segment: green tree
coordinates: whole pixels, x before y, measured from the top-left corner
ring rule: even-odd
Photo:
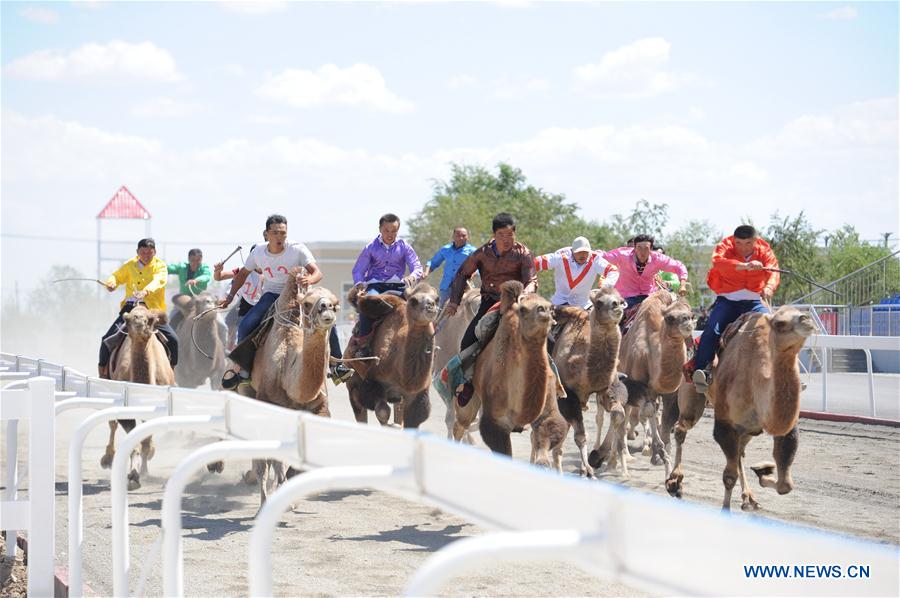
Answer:
[[[692,220],[674,232],[664,238],[664,247],[667,254],[683,262],[688,269],[691,288],[689,295],[689,300],[692,306],[700,306],[703,302],[702,297],[710,293],[706,292],[706,277],[711,265],[711,255],[712,249],[721,239],[722,235],[712,224],[707,221]],[[710,303],[712,299],[708,297],[705,303]]]
[[[529,184],[521,170],[500,162],[495,175],[482,166],[451,164],[451,178],[447,181],[435,181],[431,198],[420,211],[411,218],[408,224],[409,234],[422,262],[432,257],[438,248],[450,241],[453,228],[464,225],[469,231],[471,242],[476,246],[488,241],[492,237],[491,223],[494,216],[501,212],[510,212],[517,219],[517,238],[531,250],[535,256],[553,251],[570,243],[576,236],[584,236],[600,246],[600,242],[609,240],[609,228],[579,217],[577,204],[566,201],[564,195],[549,192]],[[553,290],[550,276],[541,274],[541,292],[547,293]],[[432,285],[439,280],[435,274]]]
[[[626,245],[627,240],[639,234],[649,234],[659,241],[663,239],[663,231],[669,221],[667,204],[651,204],[645,199],[640,199],[636,204],[631,213],[625,216],[616,213],[611,217],[609,227],[615,247]]]
[[[826,271],[817,240],[823,231],[813,227],[802,210],[797,216],[780,216],[777,211],[771,218],[769,225],[764,234],[764,238],[769,242],[778,260],[780,268],[802,275],[813,280],[821,280]],[[812,289],[811,286],[800,278],[789,275],[782,275],[780,284],[774,298],[775,303],[780,304],[787,303]]]

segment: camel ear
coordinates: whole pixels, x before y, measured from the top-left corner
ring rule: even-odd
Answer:
[[[168,322],[168,318],[167,314],[163,311],[157,310],[151,310],[148,319],[152,326],[159,326],[164,325]]]
[[[123,314],[123,317],[126,322],[130,322],[133,318],[134,316],[129,312],[127,312]]]
[[[518,298],[522,294],[524,287],[520,281],[506,281],[501,286],[501,311],[505,311],[518,302]]]
[[[172,301],[176,308],[180,311],[185,314],[189,313],[191,310],[191,306],[193,299],[188,295],[178,295],[180,296],[173,297]]]

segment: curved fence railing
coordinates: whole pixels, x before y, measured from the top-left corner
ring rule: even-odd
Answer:
[[[426,434],[369,427],[275,407],[230,393],[142,385],[96,379],[56,364],[2,353],[0,367],[54,383],[56,390],[68,393],[55,397],[57,413],[72,407],[94,406],[98,411],[83,421],[69,446],[69,596],[82,596],[81,559],[81,450],[78,441],[92,425],[129,415],[148,420],[118,442],[119,454],[148,434],[171,429],[203,429],[226,439],[197,449],[183,460],[167,482],[161,509],[164,595],[183,596],[184,569],[181,548],[181,493],[190,474],[205,463],[227,457],[277,458],[307,470],[275,491],[257,517],[248,543],[249,595],[272,595],[271,539],[287,504],[309,493],[341,488],[374,488],[445,510],[490,530],[485,535],[456,542],[436,552],[411,579],[407,595],[436,594],[443,582],[489,560],[565,560],[590,573],[645,591],[697,595],[861,595],[898,595],[898,548],[758,519],[729,516],[712,509],[626,489],[616,485],[561,476]],[[113,563],[112,579],[115,596],[130,595],[127,507],[123,468],[114,463],[111,476],[112,542],[120,555]],[[813,563],[865,565],[866,583],[853,578],[819,578],[787,579],[749,575],[747,566]],[[31,492],[54,491],[32,485]]]

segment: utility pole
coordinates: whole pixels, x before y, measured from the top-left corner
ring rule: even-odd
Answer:
[[[888,245],[889,237],[890,237],[892,233],[888,232],[886,233],[882,233],[882,234],[884,238],[884,247],[888,249]]]

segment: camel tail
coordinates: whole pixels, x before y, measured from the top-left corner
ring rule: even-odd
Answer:
[[[510,431],[501,427],[497,422],[485,414],[482,419],[479,425],[480,433],[485,444],[494,452],[511,456],[511,448]]]

